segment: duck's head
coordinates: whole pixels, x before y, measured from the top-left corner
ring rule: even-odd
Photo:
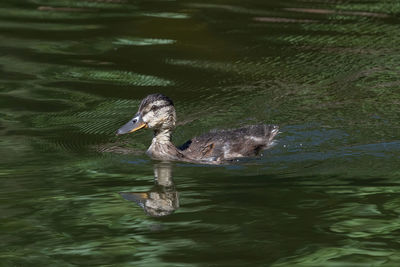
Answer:
[[[166,96],[162,94],[151,94],[144,98],[141,103],[138,111],[132,119],[118,130],[116,134],[119,135],[131,133],[143,128],[153,128],[156,132],[166,130],[171,130],[175,125],[176,119],[176,115],[174,106],[172,100]]]

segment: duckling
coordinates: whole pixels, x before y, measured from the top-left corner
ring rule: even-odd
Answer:
[[[146,153],[153,159],[167,161],[181,161],[210,164],[222,164],[238,158],[256,156],[261,151],[269,148],[274,145],[274,138],[279,132],[278,126],[272,125],[252,125],[236,129],[226,130],[212,131],[206,134],[190,139],[181,146],[177,148],[171,141],[171,135],[176,123],[176,114],[173,102],[170,98],[162,94],[151,94],[143,99],[135,116],[117,131],[116,135],[121,135],[131,133],[144,128],[149,128],[154,130],[154,136],[151,144]]]

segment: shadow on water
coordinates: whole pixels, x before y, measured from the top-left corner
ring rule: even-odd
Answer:
[[[149,191],[145,192],[120,192],[120,195],[125,199],[133,202],[140,206],[144,211],[147,215],[151,216],[156,217],[166,216],[171,214],[179,208],[179,196],[174,184],[172,174],[172,168],[171,163],[167,162],[162,162],[154,165],[154,180],[155,184]]]

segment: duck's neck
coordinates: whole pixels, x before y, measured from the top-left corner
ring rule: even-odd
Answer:
[[[176,160],[181,159],[182,155],[174,145],[172,144],[171,139],[171,129],[158,129],[154,131],[154,136],[151,144],[147,151],[147,155],[148,154],[153,158],[159,160]]]
[[[171,142],[171,136],[172,132],[171,129],[158,129],[154,131],[154,136],[152,141],[152,145],[153,143],[157,143],[161,145],[166,144],[170,144]]]

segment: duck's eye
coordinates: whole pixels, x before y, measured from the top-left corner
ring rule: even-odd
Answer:
[[[134,125],[137,121],[137,119],[133,119],[132,122]]]

